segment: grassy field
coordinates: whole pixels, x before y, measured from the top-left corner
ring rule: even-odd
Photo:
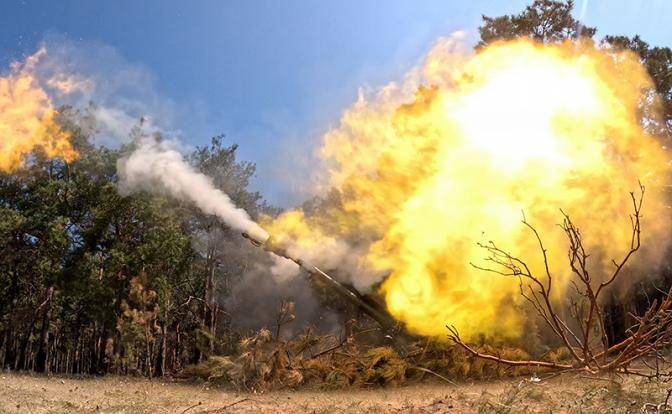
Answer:
[[[261,394],[242,393],[206,384],[183,383],[119,377],[83,378],[33,376],[3,373],[0,377],[0,412],[7,413],[208,413],[243,412],[328,413],[353,412],[479,413],[624,413],[663,412],[645,404],[661,404],[667,393],[666,384],[630,378],[623,380],[596,379],[575,375],[534,382],[521,378],[504,381],[467,383],[455,385],[434,383],[395,388],[337,391],[304,390],[298,391],[279,391]]]
[[[206,384],[184,383],[110,376],[97,378],[50,377],[3,373],[0,377],[0,413],[182,413],[269,412],[310,413],[371,412],[388,413],[403,412],[426,413],[621,413],[664,412],[644,407],[646,403],[659,404],[666,398],[668,384],[653,382],[632,378],[609,380],[575,375],[534,382],[521,378],[503,381],[466,383],[455,385],[443,383],[421,384],[396,388],[336,391],[305,390],[295,391],[281,391],[259,394],[239,392]]]

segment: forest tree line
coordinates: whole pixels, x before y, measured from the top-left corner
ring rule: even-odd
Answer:
[[[256,252],[250,250],[227,251],[226,240],[240,235],[231,232],[218,221],[201,213],[196,208],[163,197],[144,194],[122,196],[117,189],[116,161],[132,148],[133,144],[114,149],[90,145],[90,133],[80,126],[85,114],[71,108],[63,108],[60,123],[71,132],[79,157],[74,161],[48,160],[37,152],[20,171],[0,176],[0,335],[0,364],[8,369],[71,373],[140,373],[151,376],[177,370],[213,352],[224,352],[226,344],[215,339],[229,336],[230,317],[219,305],[218,296],[226,296],[237,275]],[[247,189],[256,167],[249,163],[236,161],[236,145],[225,145],[223,137],[214,137],[210,146],[198,147],[189,155],[192,165],[207,175],[238,204],[254,216],[273,212],[258,193]]]

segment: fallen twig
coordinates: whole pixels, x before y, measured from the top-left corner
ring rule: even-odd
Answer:
[[[228,409],[234,406],[239,404],[251,400],[248,398],[244,398],[242,399],[234,402],[224,406],[208,412],[212,413],[224,412]]]
[[[412,366],[408,368],[410,369],[414,369],[431,374],[453,385],[457,385],[455,382],[433,371],[423,367],[416,366]]]
[[[183,414],[192,409],[201,405],[203,403],[199,401],[198,403],[191,406],[182,411],[181,414]]]

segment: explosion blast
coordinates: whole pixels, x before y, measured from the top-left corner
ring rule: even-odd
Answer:
[[[536,241],[520,223],[522,211],[543,237],[558,292],[566,291],[569,277],[564,236],[556,225],[561,207],[584,232],[584,244],[592,255],[591,273],[596,281],[629,244],[629,193],[640,179],[647,187],[642,243],[650,249],[638,256],[641,268],[653,268],[667,241],[669,219],[664,191],[668,183],[668,156],[658,139],[646,133],[645,126],[659,122],[650,79],[635,55],[583,42],[543,45],[527,40],[494,43],[472,55],[451,52],[455,39],[444,39],[429,53],[424,65],[411,72],[402,85],[390,84],[370,100],[363,96],[343,114],[339,128],[327,132],[321,152],[328,177],[324,186],[338,196],[310,214],[296,209],[262,223],[290,255],[328,270],[339,269],[359,289],[380,288],[392,315],[405,323],[411,331],[428,336],[443,336],[446,323],[454,324],[468,341],[479,335],[503,338],[519,338],[525,325],[517,281],[485,273],[471,266],[485,256],[476,243],[492,240],[526,260],[534,272],[544,265]],[[26,155],[40,147],[47,156],[70,160],[77,156],[66,134],[56,124],[51,100],[34,75],[34,65],[45,52],[40,50],[0,80],[0,171],[11,171],[21,166]],[[199,208],[263,243],[269,235],[203,175],[193,169],[178,152],[160,143],[147,141],[118,163],[121,188],[158,190],[195,203]],[[46,84],[59,89],[59,81]]]
[[[495,43],[471,56],[449,52],[453,40],[447,38],[431,51],[419,74],[402,86],[388,85],[371,101],[362,98],[343,115],[339,128],[326,133],[322,154],[330,168],[327,186],[338,189],[340,201],[312,216],[294,210],[267,224],[270,234],[289,234],[297,241],[287,251],[298,256],[329,256],[334,261],[334,246],[342,241],[358,247],[347,252],[360,251],[352,278],[370,281],[386,274],[381,286],[389,311],[415,333],[442,337],[447,323],[454,324],[467,340],[480,336],[511,338],[520,337],[525,323],[516,280],[478,271],[470,263],[481,263],[486,254],[476,244],[491,240],[526,260],[542,276],[542,255],[533,235],[521,223],[522,211],[543,237],[558,289],[567,288],[569,277],[565,240],[558,226],[561,208],[580,226],[593,262],[592,274],[596,281],[630,245],[629,194],[641,182],[647,186],[642,245],[654,247],[638,259],[654,263],[668,232],[664,188],[667,183],[668,157],[660,143],[641,127],[655,120],[655,100],[650,93],[652,86],[644,68],[634,55],[577,41],[545,46],[524,40]],[[415,89],[414,99],[403,92]]]
[[[0,77],[0,171],[11,172],[18,168],[23,164],[25,156],[33,152],[36,148],[40,148],[48,158],[58,157],[68,161],[76,158],[77,154],[70,142],[70,135],[61,129],[55,121],[56,112],[47,93],[41,86],[35,72],[35,67],[38,62],[46,53],[46,49],[42,48],[22,63],[14,63],[6,76]],[[60,85],[53,85],[56,89]]]

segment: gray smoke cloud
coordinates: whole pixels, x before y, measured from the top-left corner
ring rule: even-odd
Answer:
[[[366,254],[369,247],[369,243],[352,243],[340,238],[324,236],[317,245],[308,247],[303,246],[299,243],[291,242],[283,246],[290,256],[301,259],[308,266],[315,266],[324,271],[337,280],[351,285],[361,292],[365,293],[370,291],[373,285],[380,281],[387,275],[387,271],[373,269],[365,260]],[[298,265],[292,261],[281,257],[274,256],[274,263],[270,270],[275,277],[281,280],[287,280],[299,274],[300,270]]]
[[[242,276],[242,283],[235,284],[231,294],[225,299],[224,304],[230,312],[235,313],[236,317],[232,322],[237,327],[243,327],[254,330],[264,327],[271,329],[276,325],[276,319],[279,307],[283,301],[293,301],[296,305],[294,313],[296,319],[282,329],[282,337],[287,338],[302,330],[307,326],[314,326],[318,333],[335,333],[342,329],[346,314],[340,314],[323,306],[315,294],[308,277],[293,277],[286,279],[271,276],[269,270],[268,255],[266,257],[248,268]]]

